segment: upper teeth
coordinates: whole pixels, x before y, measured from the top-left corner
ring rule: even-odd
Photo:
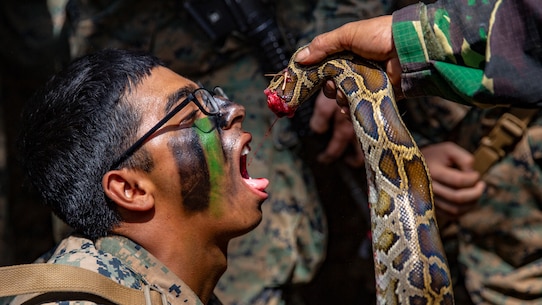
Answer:
[[[250,152],[250,148],[248,146],[244,146],[242,151],[241,155],[246,155]]]

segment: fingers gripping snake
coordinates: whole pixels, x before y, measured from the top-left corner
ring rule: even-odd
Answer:
[[[424,159],[399,115],[395,102],[392,87],[386,74],[378,65],[349,53],[342,53],[329,58],[317,65],[302,66],[294,62],[295,54],[287,67],[273,78],[265,91],[270,109],[280,116],[292,116],[298,106],[319,90],[326,80],[331,79],[347,98],[354,129],[365,155],[371,217],[377,298],[378,304],[454,304],[450,274],[440,238],[435,216],[431,182]]]

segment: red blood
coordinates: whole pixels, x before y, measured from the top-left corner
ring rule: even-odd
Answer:
[[[280,97],[278,95],[275,91],[272,91],[268,89],[265,89],[264,92],[267,96],[267,102],[268,106],[272,112],[273,111],[278,117],[288,116],[286,117],[293,117],[294,114],[296,109],[292,107],[289,107],[287,103]]]

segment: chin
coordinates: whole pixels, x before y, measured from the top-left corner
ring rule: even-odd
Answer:
[[[261,213],[260,216],[257,220],[250,223],[247,223],[248,226],[243,230],[241,230],[237,236],[241,236],[246,234],[252,231],[261,223],[262,219]]]
[[[257,221],[250,227],[249,231],[251,231],[255,229],[262,221],[263,217],[261,215],[258,220],[259,221]]]

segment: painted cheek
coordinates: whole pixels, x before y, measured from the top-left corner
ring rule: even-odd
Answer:
[[[225,158],[220,137],[215,125],[210,118],[206,117],[207,118],[198,119],[196,123],[197,127],[195,127],[196,133],[199,138],[205,157],[209,174],[210,194],[209,198],[210,202],[209,204],[211,215],[220,216],[223,212],[223,206],[220,204],[222,195],[221,189],[224,185],[221,181],[225,179],[224,171],[225,167]]]
[[[195,211],[199,211],[206,210],[209,205],[210,191],[209,172],[202,147],[199,138],[194,129],[187,129],[188,133],[184,136],[175,138],[171,141],[170,146],[173,152],[179,173],[179,180],[181,184],[181,193],[183,200],[183,204],[188,210]]]

